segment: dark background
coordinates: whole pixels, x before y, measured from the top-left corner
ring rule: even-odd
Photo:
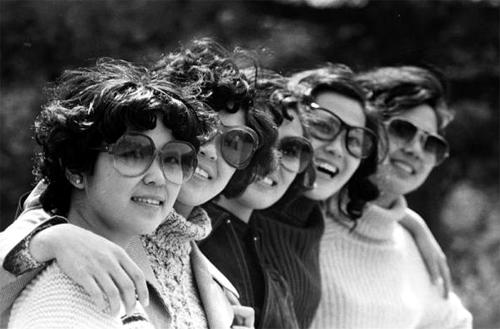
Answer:
[[[53,81],[64,69],[91,64],[101,55],[141,62],[157,58],[161,53],[173,50],[195,37],[211,36],[226,46],[240,46],[255,50],[264,65],[285,73],[313,67],[328,61],[346,63],[358,71],[380,65],[415,64],[437,67],[448,77],[450,106],[456,111],[456,121],[447,129],[452,151],[452,157],[433,172],[425,185],[409,197],[409,204],[424,217],[448,255],[457,292],[474,315],[476,328],[498,328],[500,324],[500,257],[499,82],[500,72],[499,49],[499,2],[490,0],[443,1],[307,0],[255,1],[152,1],[144,0],[122,1],[3,1],[0,6],[0,229],[4,229],[13,219],[18,197],[32,187],[31,165],[35,145],[32,139],[32,123],[44,100],[42,90],[47,81]]]

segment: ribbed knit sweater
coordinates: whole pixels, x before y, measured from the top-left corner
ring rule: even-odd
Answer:
[[[302,198],[289,205],[286,212],[281,209],[270,209],[266,211],[255,211],[251,219],[251,224],[259,228],[262,233],[261,237],[262,253],[267,263],[283,276],[288,283],[293,297],[295,312],[300,328],[309,328],[321,298],[321,282],[318,259],[320,239],[323,233],[324,223],[322,212],[317,203],[308,199]],[[300,218],[290,214],[296,215],[300,214]]]
[[[99,310],[85,290],[60,270],[59,266],[54,262],[36,276],[17,298],[12,308],[8,328],[17,329],[96,329],[107,328],[111,329],[124,328],[130,329],[134,328],[153,329],[153,327],[139,303],[138,302],[133,315],[125,316],[124,307],[120,312],[121,316],[113,316],[103,310]]]
[[[145,249],[155,275],[161,287],[160,292],[172,318],[172,327],[177,329],[204,328],[208,327],[206,316],[195,284],[190,262],[191,242],[200,240],[208,235],[211,229],[210,219],[203,209],[197,207],[192,212],[188,220],[179,214],[173,211],[154,233],[141,237]]]
[[[471,315],[462,305],[457,296],[453,292],[447,300],[443,298],[439,289],[431,283],[428,273],[417,248],[411,236],[399,223],[402,218],[409,215],[405,199],[401,197],[391,209],[386,209],[373,205],[369,205],[363,216],[358,221],[357,227],[351,232],[352,223],[337,212],[325,218],[325,232],[321,241],[320,254],[320,261],[322,280],[322,299],[311,328],[325,329],[332,328],[471,328]]]

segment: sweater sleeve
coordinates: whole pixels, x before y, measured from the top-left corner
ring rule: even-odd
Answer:
[[[420,329],[431,329],[435,328],[450,329],[472,329],[472,315],[462,304],[460,300],[456,294],[450,293],[449,297],[445,299],[438,294],[432,299],[436,302],[427,304],[427,310],[422,322],[418,327]]]
[[[84,289],[73,281],[61,271],[57,265],[53,263],[33,280],[20,295],[14,303],[11,313],[8,328],[25,329],[59,328],[88,329],[108,328],[113,329],[123,328],[148,329],[153,328],[142,308],[136,308],[132,315],[124,316],[113,316],[106,312],[98,309]]]

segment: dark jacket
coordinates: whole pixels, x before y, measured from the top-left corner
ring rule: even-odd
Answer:
[[[242,233],[241,225],[245,225],[241,220],[224,209],[212,203],[209,203],[203,206],[211,218],[213,228],[211,234],[205,239],[199,243],[199,247],[209,260],[233,283],[240,294],[240,302],[245,305],[252,306],[256,311],[255,323],[257,328],[278,328],[289,329],[300,328],[296,318],[291,290],[287,281],[268,261],[264,255],[262,241],[263,234],[262,229],[249,223],[246,233]]]

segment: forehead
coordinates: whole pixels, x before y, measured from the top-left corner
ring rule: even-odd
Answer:
[[[288,136],[303,136],[303,128],[298,115],[297,112],[292,110],[288,112],[293,119],[294,120],[289,120],[285,119],[281,125],[280,125],[278,130],[279,136],[279,138],[287,137]]]
[[[314,101],[320,106],[335,114],[348,124],[352,126],[359,126],[364,127],[366,118],[362,107],[360,103],[354,99],[345,96],[335,92],[329,91],[319,92]]]
[[[219,117],[223,125],[227,126],[231,126],[246,125],[245,115],[245,111],[243,110],[239,110],[235,113],[231,113],[224,111],[218,112]]]
[[[417,106],[399,113],[393,117],[407,120],[414,124],[414,125],[427,132],[436,133],[438,129],[438,125],[437,118],[435,111],[430,106],[426,104],[421,105]]]

